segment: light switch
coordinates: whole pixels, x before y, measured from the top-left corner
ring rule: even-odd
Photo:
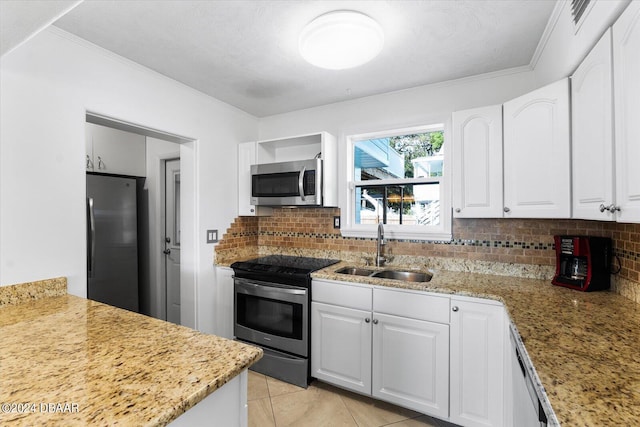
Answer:
[[[333,217],[334,223],[334,229],[339,229],[340,227],[340,216],[335,216]]]
[[[218,230],[207,230],[206,244],[207,243],[217,243],[218,241]]]

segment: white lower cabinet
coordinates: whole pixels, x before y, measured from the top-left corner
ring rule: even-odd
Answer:
[[[234,287],[233,270],[228,267],[216,266],[216,285],[214,298],[216,302],[215,325],[216,335],[229,339],[233,339],[234,335],[233,331],[234,319]]]
[[[448,408],[449,325],[442,324],[377,313],[373,312],[373,318],[375,323],[373,327],[373,359],[372,364],[373,381],[372,396],[405,407],[441,418],[448,418]]]
[[[311,309],[312,317],[311,321],[312,329],[311,333],[312,341],[312,376],[325,381],[360,393],[371,394],[371,344],[372,340],[371,331],[371,312],[359,310],[321,303],[312,302]]]
[[[449,325],[398,315],[394,308],[407,307],[410,315],[417,309],[416,301],[424,301],[440,316],[444,313],[448,314],[449,298],[404,291],[374,289],[370,286],[357,286],[335,282],[314,280],[312,295],[312,376],[332,384],[427,414],[447,419],[448,413]],[[383,313],[373,310],[377,306],[384,307],[393,313]]]
[[[505,371],[508,360],[505,356],[506,314],[503,306],[497,302],[466,297],[440,295],[422,292],[315,279],[312,286],[311,325],[311,368],[313,377],[341,387],[464,426],[510,426],[505,421]]]
[[[502,305],[476,302],[466,298],[452,297],[451,302],[450,345],[450,421],[463,426],[504,426],[504,380],[505,360],[504,356],[505,320],[505,311]]]

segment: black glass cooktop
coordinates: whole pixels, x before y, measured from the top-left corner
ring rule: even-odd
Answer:
[[[241,270],[255,273],[262,272],[274,274],[293,275],[306,275],[339,262],[339,260],[293,256],[279,255],[269,255],[245,261],[235,262],[230,266],[236,271]]]

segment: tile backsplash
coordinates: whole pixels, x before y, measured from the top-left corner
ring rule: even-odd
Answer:
[[[640,224],[629,224],[579,220],[533,219],[453,219],[453,240],[449,242],[427,242],[415,240],[388,240],[385,252],[394,256],[409,256],[459,258],[476,261],[544,266],[551,268],[555,265],[555,256],[553,236],[559,234],[599,236],[612,238],[614,251],[621,264],[620,273],[614,277],[614,290],[637,301],[640,294]],[[271,253],[280,249],[318,250],[336,252],[370,253],[375,252],[375,240],[368,238],[352,238],[342,237],[339,230],[333,228],[333,218],[341,213],[338,208],[317,208],[289,209],[274,209],[272,217],[237,217],[216,248],[217,263],[223,263],[227,260],[266,252]]]

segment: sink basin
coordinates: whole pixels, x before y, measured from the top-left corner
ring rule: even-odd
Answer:
[[[375,273],[370,276],[373,277],[398,280],[412,282],[427,282],[431,280],[432,274],[427,273],[423,272],[411,271],[384,270],[383,270]]]
[[[344,267],[336,271],[336,273],[343,274],[362,276],[370,276],[375,271],[354,267]]]

